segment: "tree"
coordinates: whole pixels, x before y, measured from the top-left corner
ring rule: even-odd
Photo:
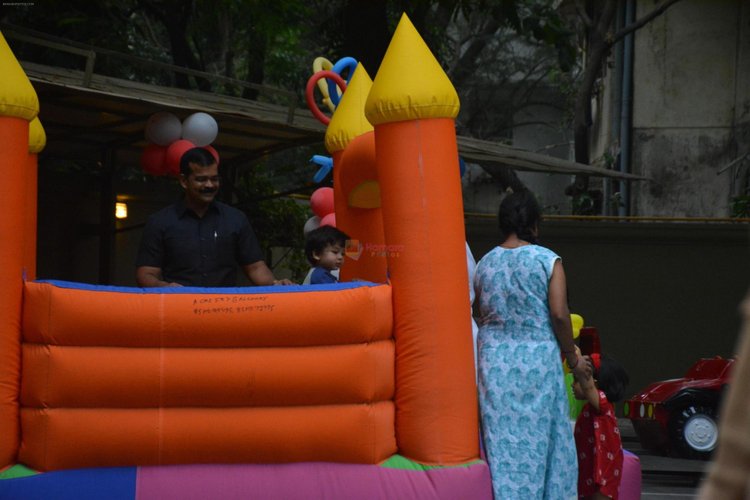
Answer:
[[[589,133],[592,121],[590,105],[597,81],[601,74],[605,63],[614,45],[620,41],[627,35],[634,32],[662,14],[680,0],[664,0],[646,14],[614,32],[614,20],[619,1],[615,0],[586,0],[585,5],[579,0],[574,0],[577,18],[573,20],[584,37],[584,47],[582,47],[583,65],[575,97],[573,125],[575,161],[584,164],[590,164]],[[577,177],[574,190],[584,193],[588,188],[588,179],[584,177]]]

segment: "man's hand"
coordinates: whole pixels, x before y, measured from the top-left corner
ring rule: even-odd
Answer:
[[[283,286],[293,285],[297,284],[288,279],[281,279],[279,280],[274,280],[273,285],[281,285]]]

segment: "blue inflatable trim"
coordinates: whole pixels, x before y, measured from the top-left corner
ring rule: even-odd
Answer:
[[[47,283],[60,288],[96,291],[127,293],[158,294],[258,294],[287,293],[322,291],[334,291],[352,289],[363,287],[375,287],[383,284],[365,281],[361,281],[316,285],[265,286],[233,287],[174,287],[146,288],[91,284],[56,280],[37,280],[36,283]]]
[[[29,500],[98,500],[102,499],[115,500],[133,500],[136,496],[136,485],[137,467],[122,467],[120,468],[107,468],[55,471],[32,476],[10,479],[0,481],[0,500],[16,500],[20,499]]]

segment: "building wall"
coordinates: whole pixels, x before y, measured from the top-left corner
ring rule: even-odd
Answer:
[[[540,228],[541,243],[559,254],[562,258],[567,278],[571,311],[583,315],[587,326],[597,327],[601,337],[602,349],[623,363],[632,379],[627,393],[631,394],[653,381],[682,376],[699,357],[732,356],[740,326],[738,306],[750,286],[750,268],[747,264],[750,253],[750,232],[744,224],[608,223],[545,221]],[[469,217],[467,221],[468,241],[477,260],[498,243],[496,217]]]
[[[728,216],[732,185],[731,170],[720,173],[721,169],[740,155],[750,151],[750,91],[747,84],[750,68],[750,5],[744,0],[683,0],[636,32],[633,107],[632,172],[650,177],[651,182],[633,184],[632,215],[647,215],[713,217]],[[639,17],[653,8],[652,0],[639,0],[636,13]]]

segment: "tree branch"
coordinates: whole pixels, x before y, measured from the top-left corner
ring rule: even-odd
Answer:
[[[650,12],[632,23],[624,27],[616,33],[613,36],[608,42],[610,46],[612,45],[629,34],[639,29],[652,20],[664,13],[667,9],[680,0],[667,0],[655,8]]]
[[[593,27],[593,22],[589,15],[586,12],[583,6],[581,5],[579,0],[575,0],[574,4],[576,9],[577,13],[586,27],[589,28]]]

